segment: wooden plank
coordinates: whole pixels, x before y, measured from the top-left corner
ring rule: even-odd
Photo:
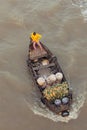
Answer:
[[[46,55],[47,53],[44,49],[40,50],[42,49],[38,48],[36,50],[32,49],[34,50],[30,51],[30,59],[32,60],[37,59]]]
[[[36,70],[46,68],[50,67],[55,66],[55,63],[51,63],[51,64],[39,66],[37,67],[33,67],[33,70]]]

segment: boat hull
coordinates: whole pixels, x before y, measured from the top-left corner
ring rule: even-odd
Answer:
[[[69,87],[69,89],[67,97],[69,100],[68,102],[64,104],[62,101],[62,99],[59,100],[61,100],[61,104],[59,105],[57,105],[53,102],[46,99],[43,94],[43,90],[46,88],[42,88],[39,84],[38,86],[37,79],[41,76],[45,76],[45,78],[50,74],[54,74],[58,72],[60,72],[64,75],[63,76],[62,82],[67,82],[67,81],[63,72],[60,66],[56,57],[57,56],[54,56],[48,48],[41,43],[41,44],[43,47],[43,49],[44,51],[38,55],[36,55],[34,56],[34,52],[32,52],[32,46],[33,48],[32,43],[29,47],[29,53],[27,63],[29,70],[32,75],[32,78],[35,84],[35,87],[36,85],[39,89],[41,94],[41,99],[42,103],[44,103],[49,109],[50,110],[57,114],[61,114],[63,117],[68,116],[71,108],[72,100],[72,91],[71,91]],[[41,65],[40,61],[43,59],[44,59],[44,58],[49,60],[51,62],[47,65]],[[30,55],[32,55],[33,53],[33,56]]]

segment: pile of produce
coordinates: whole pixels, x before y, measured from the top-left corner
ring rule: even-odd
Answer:
[[[67,82],[63,82],[62,84],[57,84],[53,86],[50,86],[46,88],[45,89],[43,92],[44,97],[48,100],[55,100],[57,98],[62,98],[62,97],[67,95],[68,94],[68,90],[69,86],[68,86]]]

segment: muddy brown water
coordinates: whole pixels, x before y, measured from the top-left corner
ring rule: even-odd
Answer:
[[[0,130],[59,130],[57,129],[64,130],[82,130],[82,129],[86,130],[87,128],[87,96],[87,0],[82,0],[84,1],[78,0],[79,1],[73,0],[42,0],[4,0],[0,0]],[[29,74],[26,62],[28,52],[29,38],[30,33],[35,31],[43,35],[41,41],[48,46],[51,51],[56,55],[70,85],[73,89],[74,101],[72,105],[72,109],[69,118],[63,118],[56,115],[51,112],[45,107],[40,103],[39,96],[40,96],[38,90],[34,85],[32,81],[31,75]]]

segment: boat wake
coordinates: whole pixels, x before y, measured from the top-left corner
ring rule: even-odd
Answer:
[[[75,0],[72,0],[72,4],[76,6],[80,7],[82,16],[84,17],[84,21],[87,22],[87,0],[77,0],[79,1]]]
[[[57,122],[59,121],[68,123],[69,121],[69,120],[73,119],[77,119],[78,116],[80,112],[80,109],[83,105],[85,101],[86,95],[87,94],[86,91],[86,86],[84,83],[84,87],[82,84],[83,88],[83,90],[80,90],[78,95],[77,93],[77,96],[75,96],[76,94],[74,93],[75,98],[74,96],[73,102],[71,107],[71,111],[69,116],[67,117],[62,117],[56,114],[55,114],[49,110],[46,106],[41,103],[40,98],[37,93],[36,91],[38,90],[33,90],[33,92],[27,94],[29,95],[26,95],[25,100],[25,101],[30,109],[35,113],[33,114],[36,114],[52,120],[56,122]]]

